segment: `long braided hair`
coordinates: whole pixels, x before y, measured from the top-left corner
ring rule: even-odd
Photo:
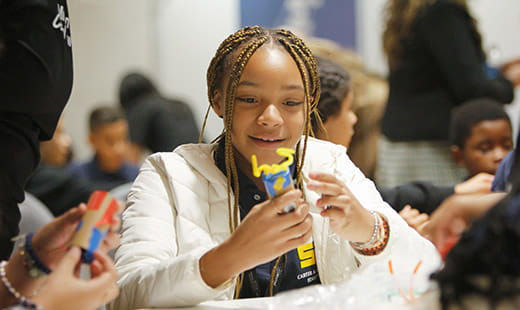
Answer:
[[[297,65],[304,83],[305,98],[304,103],[305,114],[303,148],[297,147],[298,153],[296,186],[303,190],[303,175],[302,171],[307,145],[308,136],[312,135],[311,116],[320,118],[316,108],[320,93],[320,84],[316,61],[310,50],[301,39],[288,30],[280,29],[268,29],[258,26],[244,27],[228,37],[220,44],[207,70],[207,78],[208,96],[210,104],[205,116],[201,132],[200,141],[205,128],[209,111],[214,102],[217,90],[222,90],[225,108],[224,114],[224,131],[217,139],[224,138],[225,144],[225,161],[227,184],[227,200],[229,216],[229,228],[231,234],[236,230],[239,220],[239,189],[237,169],[231,133],[235,99],[235,93],[243,71],[248,61],[258,48],[266,44],[274,44],[283,47],[295,61]],[[243,274],[239,274],[235,288],[235,298],[238,298],[243,279]],[[281,259],[278,258],[271,276],[269,291],[272,295],[273,287],[274,272]],[[232,192],[234,199],[231,203]]]

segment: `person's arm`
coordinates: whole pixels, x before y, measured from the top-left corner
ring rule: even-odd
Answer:
[[[422,213],[431,214],[443,200],[454,193],[454,187],[452,186],[439,187],[427,182],[414,182],[390,188],[378,188],[384,201],[385,201],[397,211],[401,211],[406,205],[410,205]]]
[[[427,229],[429,237],[438,249],[443,249],[445,245],[450,239],[457,238],[464,230],[467,226],[469,222],[483,214],[505,197],[506,193],[490,193],[488,194],[454,195],[449,198],[434,212],[430,218],[430,222]]]
[[[491,185],[494,176],[486,173],[480,173],[465,181],[452,186],[436,186],[428,182],[414,182],[391,188],[378,188],[384,200],[390,204],[396,211],[401,211],[406,205],[410,205],[422,213],[431,214],[445,199],[454,194],[463,194],[490,193]]]
[[[438,66],[444,79],[449,87],[450,92],[455,96],[457,102],[461,103],[474,98],[489,97],[503,103],[508,103],[512,101],[514,95],[512,82],[500,75],[495,79],[488,79],[484,71],[484,64],[479,51],[474,42],[469,22],[463,9],[454,4],[444,3],[437,3],[417,21],[418,36],[425,41],[435,61],[431,66]]]
[[[86,210],[86,205],[81,205],[78,207],[73,208],[63,215],[55,219],[40,229],[31,239],[32,248],[36,256],[41,262],[51,270],[51,272],[48,278],[32,278],[26,268],[23,255],[28,255],[27,251],[16,250],[6,266],[6,277],[16,291],[26,297],[31,297],[49,282],[53,279],[58,279],[54,282],[60,282],[66,277],[74,276],[73,272],[67,275],[54,272],[59,269],[64,257],[66,257],[70,241],[75,232],[80,219]],[[114,218],[110,229],[98,251],[103,254],[96,253],[96,258],[92,264],[94,273],[100,274],[104,272],[106,266],[110,268],[111,263],[103,259],[105,253],[114,248],[119,244],[119,235],[113,232],[118,230],[120,222],[118,218]],[[15,298],[6,289],[4,285],[0,285],[0,309],[15,302]],[[52,292],[43,290],[39,293],[47,294],[47,298],[54,298],[56,291]],[[110,271],[113,286],[116,275]],[[85,299],[92,297],[94,295],[84,294]],[[71,294],[81,293],[72,289]],[[115,297],[111,293],[104,297]],[[91,303],[92,307],[102,305]],[[105,284],[110,286],[109,281]],[[98,258],[102,259],[101,263]]]
[[[344,147],[338,147],[338,151],[334,173],[336,177],[344,182],[350,191],[364,208],[375,211],[383,216],[389,224],[390,230],[390,237],[385,248],[379,255],[371,256],[362,255],[353,250],[353,252],[357,260],[361,266],[374,261],[383,261],[389,258],[399,259],[400,255],[412,255],[409,257],[417,257],[418,259],[428,257],[431,263],[435,264],[437,258],[440,261],[432,244],[423,238],[400,217],[387,203],[383,201],[373,182],[364,176],[360,170],[354,165],[346,155]],[[406,249],[414,248],[418,251],[405,254]]]

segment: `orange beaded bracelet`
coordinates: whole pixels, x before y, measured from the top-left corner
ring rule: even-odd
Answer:
[[[388,223],[386,219],[380,215],[376,213],[376,215],[379,219],[378,224],[379,224],[378,231],[378,237],[376,241],[373,246],[365,247],[361,247],[351,242],[352,247],[359,253],[363,255],[369,256],[373,256],[378,254],[382,252],[385,248],[388,243],[390,235],[390,228]]]

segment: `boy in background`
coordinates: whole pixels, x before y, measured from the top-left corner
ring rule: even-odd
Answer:
[[[496,172],[500,163],[509,152],[513,149],[512,128],[510,120],[507,114],[504,110],[501,105],[490,99],[483,98],[471,101],[454,109],[450,126],[450,137],[452,154],[456,164],[467,169],[468,173],[468,177],[472,177],[481,172],[485,172],[494,175]]]
[[[127,162],[126,157],[129,149],[128,128],[128,124],[123,112],[116,108],[104,106],[94,109],[91,113],[89,119],[89,142],[93,148],[95,153],[94,157],[89,161],[71,168],[71,173],[78,177],[88,181],[98,189],[105,190],[110,190],[120,185],[133,182],[139,171],[138,167]]]

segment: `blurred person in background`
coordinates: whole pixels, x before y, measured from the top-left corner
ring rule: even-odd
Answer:
[[[74,176],[87,182],[99,189],[108,191],[120,185],[133,182],[137,176],[139,169],[136,165],[127,161],[127,155],[129,151],[128,123],[123,112],[116,107],[102,106],[93,110],[89,117],[89,142],[92,147],[95,154],[91,160],[71,167],[70,171]]]
[[[122,80],[120,84],[119,93],[120,105],[126,111],[129,127],[131,144],[129,158],[133,163],[140,163],[144,153],[147,151],[152,153],[161,152],[170,152],[178,146],[187,143],[197,143],[199,136],[199,130],[195,121],[191,108],[184,101],[169,99],[164,97],[160,94],[151,80],[142,74],[138,73],[129,73]]]
[[[426,180],[438,185],[458,183],[464,176],[464,170],[457,167],[451,158],[448,140],[450,113],[453,108],[472,99],[487,97],[502,103],[510,103],[513,99],[513,86],[520,84],[520,73],[517,62],[512,62],[499,69],[489,67],[486,62],[486,57],[481,45],[481,36],[476,25],[476,21],[470,13],[465,0],[393,0],[388,2],[386,13],[386,26],[383,36],[383,44],[390,70],[389,76],[390,94],[382,122],[383,137],[380,142],[377,172],[377,182],[382,186],[396,186],[412,180]]]
[[[344,69],[348,71],[350,78],[350,87],[352,91],[352,111],[357,116],[357,121],[354,126],[354,131],[347,151],[350,158],[368,178],[374,179],[377,159],[377,150],[380,134],[380,124],[386,102],[388,95],[388,85],[385,79],[368,71],[361,58],[353,51],[342,47],[336,43],[330,40],[321,38],[313,38],[308,40],[308,44],[314,55],[326,59],[328,59],[340,65]]]

